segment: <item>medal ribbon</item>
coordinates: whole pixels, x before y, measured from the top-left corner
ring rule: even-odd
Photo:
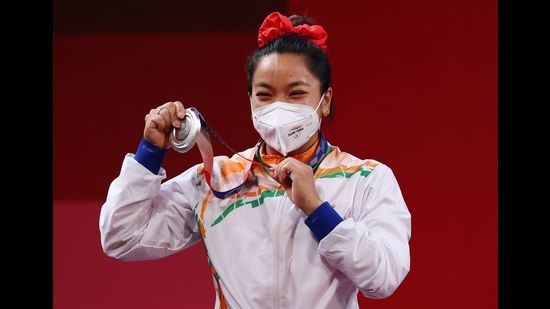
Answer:
[[[198,110],[194,109],[194,111],[200,120],[201,126],[200,130],[197,135],[195,141],[198,147],[204,164],[205,176],[206,181],[215,196],[220,199],[223,199],[234,194],[239,192],[244,185],[251,171],[252,164],[255,164],[263,168],[269,174],[269,166],[262,161],[259,151],[262,140],[259,141],[256,146],[256,152],[251,152],[250,158],[244,157],[227,144],[208,124]],[[214,189],[212,185],[213,157],[213,149],[210,137],[210,134],[229,150],[233,153],[242,157],[247,161],[241,184],[227,191],[219,191]],[[321,131],[320,136],[320,142],[313,157],[307,163],[315,171],[320,164],[322,160],[332,149]],[[254,160],[255,155],[260,162]]]

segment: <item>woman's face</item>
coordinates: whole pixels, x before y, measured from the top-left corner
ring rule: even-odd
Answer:
[[[320,82],[307,68],[304,57],[290,53],[281,54],[273,53],[260,59],[253,77],[252,84],[252,93],[249,93],[252,111],[261,106],[278,101],[289,103],[304,104],[308,105],[316,109],[322,94],[320,92]],[[328,112],[332,91],[330,88],[317,111],[320,117],[324,117],[323,111]]]

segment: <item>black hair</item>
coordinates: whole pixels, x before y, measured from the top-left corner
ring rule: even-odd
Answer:
[[[262,57],[275,53],[281,54],[288,53],[295,54],[304,57],[307,66],[309,71],[320,80],[320,94],[324,93],[331,85],[332,81],[332,73],[330,64],[326,53],[317,45],[305,37],[295,33],[285,34],[257,49],[249,55],[246,65],[247,81],[247,92],[252,93],[252,80],[258,64]],[[301,24],[313,25],[313,22],[307,17],[299,15],[293,15],[289,17],[294,27]],[[329,120],[332,120],[334,113],[334,101],[332,100],[330,106]]]

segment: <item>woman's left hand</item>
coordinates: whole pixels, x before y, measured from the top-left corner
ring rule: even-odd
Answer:
[[[316,189],[313,174],[312,168],[308,165],[300,161],[293,158],[287,158],[271,169],[271,176],[282,185],[292,202],[298,207],[307,215],[311,214],[323,202],[320,198]]]

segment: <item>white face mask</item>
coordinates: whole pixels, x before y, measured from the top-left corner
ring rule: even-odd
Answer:
[[[304,145],[317,131],[320,127],[321,121],[318,116],[317,111],[326,93],[324,93],[315,109],[307,105],[296,103],[275,102],[256,108],[252,114],[253,125],[264,141],[270,146],[285,156]]]

